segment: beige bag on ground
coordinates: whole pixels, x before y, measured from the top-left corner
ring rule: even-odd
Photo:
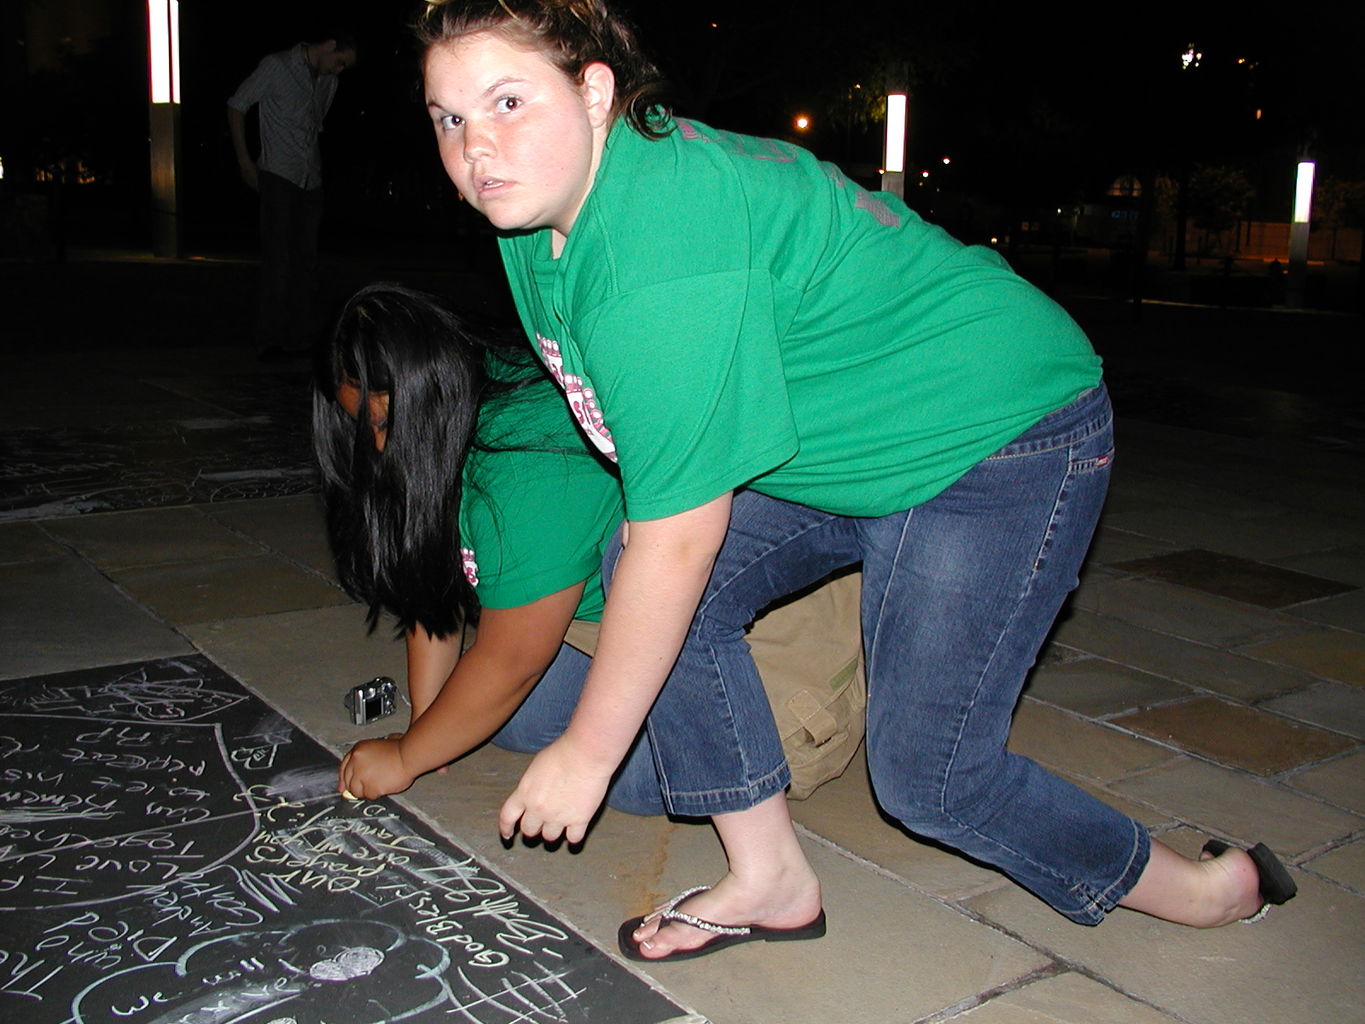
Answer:
[[[812,591],[769,610],[755,622],[748,639],[772,709],[792,775],[789,797],[803,800],[821,784],[842,774],[858,749],[865,732],[866,681],[863,668],[859,614],[861,574],[856,572],[834,578]],[[590,656],[596,647],[598,623],[574,620],[565,641]]]

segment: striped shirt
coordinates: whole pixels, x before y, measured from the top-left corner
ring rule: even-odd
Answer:
[[[335,95],[338,83],[336,74],[315,74],[304,56],[304,43],[291,49],[267,55],[228,101],[229,106],[244,114],[254,105],[259,104],[261,154],[257,164],[260,169],[279,176],[304,189],[317,189],[322,183],[319,137],[324,119]]]

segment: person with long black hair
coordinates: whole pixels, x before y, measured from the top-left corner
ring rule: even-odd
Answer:
[[[523,345],[501,346],[492,331],[477,331],[432,296],[383,282],[359,290],[342,308],[318,376],[313,405],[313,433],[329,535],[341,583],[350,595],[368,604],[371,629],[389,611],[406,643],[411,722],[402,736],[361,741],[342,760],[337,788],[342,794],[370,799],[406,790],[419,775],[443,766],[487,741],[525,754],[539,751],[564,732],[578,703],[604,602],[601,566],[624,515],[619,477],[588,449],[556,384]],[[827,585],[753,627],[761,667],[783,675],[783,693],[827,694],[845,685],[857,666],[856,581],[844,578]],[[672,781],[658,773],[649,736],[641,730],[611,788],[607,801],[618,810],[647,816],[666,813]],[[840,772],[852,755],[823,735],[816,745],[792,738],[797,797]],[[810,619],[849,632],[845,642],[803,633],[800,623]],[[461,652],[464,626],[476,623],[475,642]],[[798,694],[808,712],[812,697]]]
[[[348,593],[369,605],[371,628],[386,609],[406,640],[411,725],[400,738],[362,740],[344,757],[338,790],[363,799],[406,790],[417,776],[446,764],[487,740],[514,750],[537,751],[562,731],[576,703],[590,658],[562,641],[573,619],[599,619],[603,602],[599,571],[603,550],[622,517],[620,483],[583,445],[555,385],[525,352],[485,342],[435,298],[394,285],[377,283],[360,290],[346,303],[337,321],[314,395],[313,432],[329,535],[341,583]],[[662,813],[659,785],[647,746],[638,745],[613,792],[613,806],[636,813]],[[461,654],[463,625],[477,621],[476,640]]]

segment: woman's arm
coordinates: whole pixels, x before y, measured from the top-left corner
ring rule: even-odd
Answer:
[[[459,660],[463,636],[459,634],[451,634],[442,638],[434,637],[418,624],[405,636],[408,690],[411,709],[409,729],[432,704],[452,675]]]
[[[417,777],[460,756],[488,738],[509,719],[556,656],[582,593],[582,582],[526,605],[508,609],[484,609],[474,644],[462,655],[458,655],[449,676],[419,714],[417,703],[430,688],[430,670],[447,647],[433,645],[418,653],[424,675],[413,696],[413,722],[402,738],[365,740],[355,746],[341,761],[338,791],[360,798],[372,799],[407,789]]]
[[[517,831],[551,841],[563,835],[570,843],[582,840],[589,822],[604,798],[612,774],[623,759],[678,656],[728,527],[731,496],[727,493],[702,506],[663,519],[629,522],[629,542],[622,553],[608,594],[598,644],[581,699],[566,733],[538,754],[501,810],[498,827],[505,839]]]

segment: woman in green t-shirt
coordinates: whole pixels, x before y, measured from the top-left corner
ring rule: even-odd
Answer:
[[[540,749],[560,731],[576,701],[588,663],[587,656],[562,642],[573,618],[597,619],[603,606],[599,572],[602,552],[621,518],[620,483],[579,444],[573,422],[549,379],[524,354],[484,344],[434,298],[392,285],[367,286],[350,299],[340,314],[314,398],[314,443],[321,469],[329,534],[342,584],[350,595],[369,604],[372,626],[383,608],[394,615],[406,641],[411,723],[401,737],[361,741],[341,762],[339,791],[369,800],[407,789],[417,776],[442,766],[487,740],[525,753]],[[641,815],[663,813],[659,787],[647,743],[640,743],[612,790],[612,806]],[[461,654],[462,625],[478,619],[475,642]]]
[[[717,687],[752,688],[754,675],[733,627],[773,584],[845,559],[842,530],[852,529],[864,568],[863,623],[869,670],[868,759],[881,804],[909,827],[998,866],[1073,920],[1095,924],[1118,904],[1198,927],[1225,924],[1292,896],[1293,882],[1268,852],[1209,847],[1197,862],[1151,840],[1140,824],[1005,748],[1011,714],[1029,667],[1076,575],[1099,513],[1113,456],[1111,416],[1095,353],[1069,318],[988,250],[964,246],[923,222],[896,197],[869,192],[799,148],[670,118],[652,99],[658,71],[641,55],[630,29],[602,0],[430,0],[419,23],[427,102],[442,162],[463,198],[501,231],[504,261],[526,332],[564,391],[589,442],[621,469],[629,536],[609,587],[597,654],[570,727],[536,757],[500,813],[500,831],[579,841],[648,711],[662,771],[698,760],[692,747],[724,725],[735,744],[752,742],[747,723],[704,709],[708,687],[664,685],[672,664],[699,672],[709,660]],[[619,944],[628,957],[675,960],[746,941],[816,937],[824,932],[818,882],[795,842],[783,795],[767,784],[709,804],[731,864],[720,884],[623,926]],[[787,556],[787,539],[828,529],[835,541]],[[724,627],[707,633],[705,610],[717,600],[735,605]],[[660,703],[697,701],[659,729]]]

